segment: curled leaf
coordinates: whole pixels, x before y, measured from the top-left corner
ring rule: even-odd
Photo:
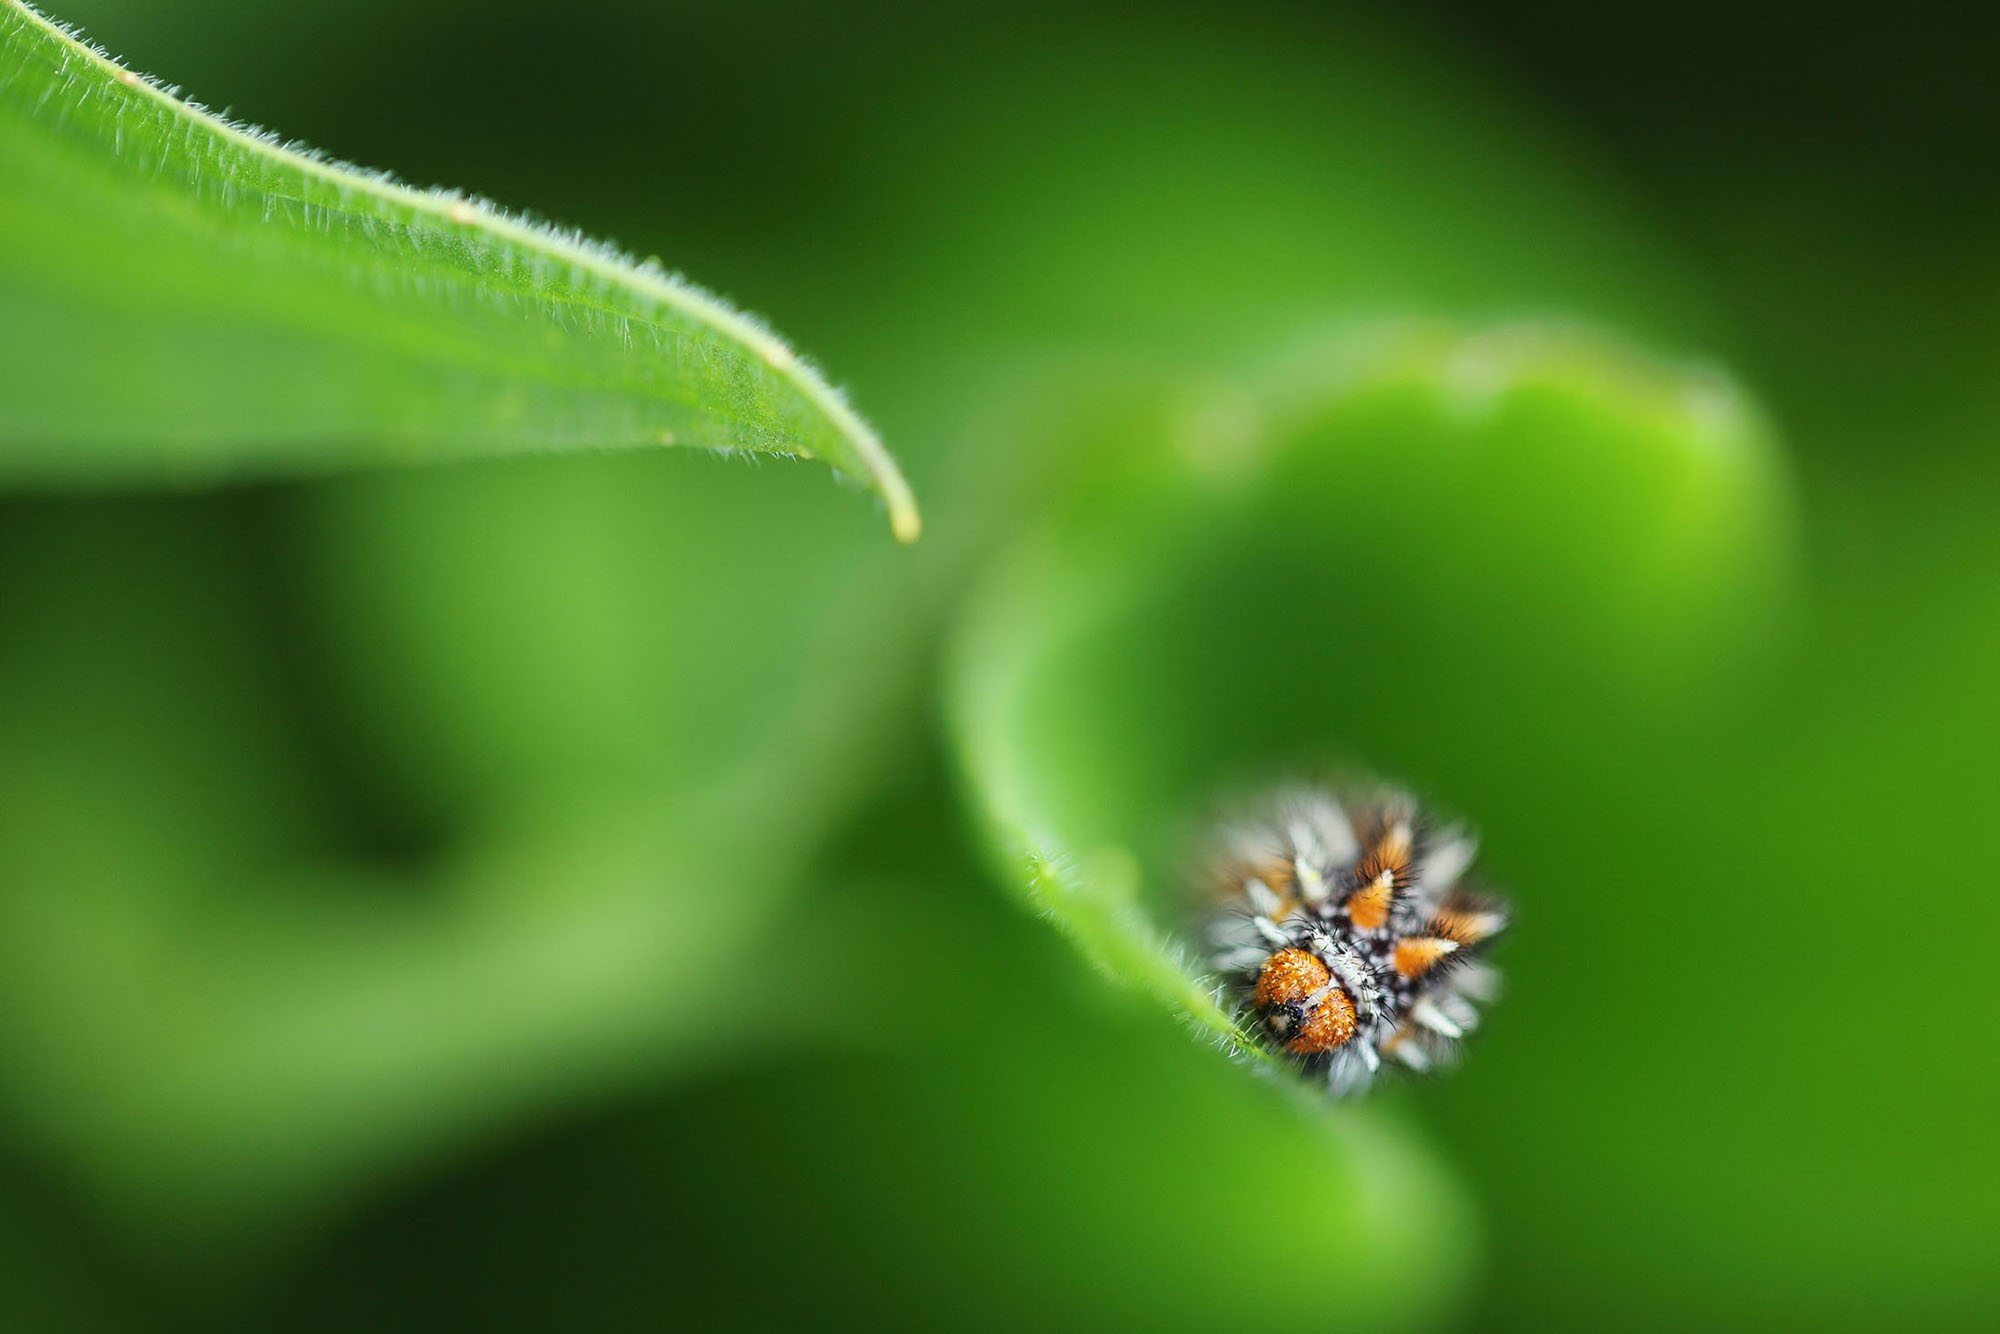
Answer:
[[[1134,398],[1119,430],[1101,426],[1067,504],[1001,559],[967,613],[952,662],[950,716],[960,761],[1006,881],[1107,973],[1151,993],[1236,1049],[1251,1048],[1176,938],[1192,825],[1220,795],[1331,767],[1371,768],[1446,794],[1450,804],[1602,758],[1620,719],[1670,712],[1752,657],[1782,608],[1789,523],[1777,458],[1754,410],[1719,371],[1661,364],[1598,334],[1538,325],[1469,331],[1441,325],[1398,324],[1339,337],[1256,383]]]

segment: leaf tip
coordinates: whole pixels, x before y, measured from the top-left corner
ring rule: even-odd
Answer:
[[[887,501],[892,532],[897,541],[906,546],[914,544],[922,534],[922,519],[913,497],[906,487],[900,487],[890,492]]]

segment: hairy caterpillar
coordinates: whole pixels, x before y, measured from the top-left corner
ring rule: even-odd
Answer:
[[[1367,1089],[1387,1059],[1421,1072],[1448,1064],[1479,1017],[1474,1003],[1492,1000],[1498,975],[1477,956],[1508,921],[1505,903],[1464,883],[1475,845],[1463,829],[1434,827],[1408,795],[1391,790],[1340,798],[1318,790],[1296,789],[1278,795],[1256,818],[1227,825],[1210,863],[1210,960],[1242,1008],[1245,1024],[1272,1049],[1286,1054],[1338,1096]]]

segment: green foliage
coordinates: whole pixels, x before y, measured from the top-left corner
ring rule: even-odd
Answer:
[[[717,1048],[748,1049],[759,1020],[748,1002],[724,1023],[707,1006],[730,957],[769,926],[815,837],[850,803],[857,742],[880,743],[881,670],[901,631],[837,586],[867,543],[793,476],[711,466],[659,485],[658,444],[819,457],[877,487],[901,538],[918,531],[909,490],[869,429],[781,341],[703,293],[597,245],[288,149],[195,110],[11,2],[1,9],[0,486],[57,494],[370,471],[279,500],[285,537],[229,494],[178,503],[43,498],[14,513],[22,558],[0,567],[0,595],[19,634],[0,669],[10,707],[0,766],[9,901],[0,935],[11,1115],[141,1229],[172,1217],[183,1249],[348,1189],[419,1151],[644,1069],[697,1068]],[[707,565],[751,517],[784,525],[764,546],[797,574],[732,579]],[[254,607],[294,578],[322,589],[275,638]],[[566,455],[399,473],[376,465]],[[320,655],[301,683],[293,636]],[[760,812],[782,801],[791,817],[766,829]],[[225,763],[197,759],[228,737]]]
[[[954,656],[952,721],[962,763],[1007,880],[1104,970],[1162,996],[1236,1050],[1258,1050],[1217,1006],[1199,966],[1167,943],[1181,925],[1190,829],[1235,785],[1355,768],[1422,774],[1404,755],[1473,727],[1502,744],[1528,745],[1544,723],[1493,715],[1496,699],[1531,700],[1540,681],[1591,697],[1684,695],[1763,644],[1784,603],[1790,520],[1773,448],[1739,393],[1714,371],[1665,367],[1580,330],[1514,326],[1473,333],[1436,325],[1359,329],[1251,385],[1135,388],[1117,405],[1074,410],[1082,482],[1006,559],[973,604]]]
[[[1813,153],[1783,154],[1648,42],[1622,52],[1614,100],[1481,21],[1258,4],[1114,15],[1095,6],[734,6],[509,0],[245,7],[230,0],[64,0],[97,36],[260,122],[612,231],[768,308],[851,379],[924,485],[928,539],[902,551],[812,470],[753,463],[806,452],[874,485],[907,532],[901,487],[824,385],[706,297],[472,201],[407,191],[236,134],[84,51],[8,0],[0,27],[0,1321],[35,1328],[1146,1327],[1744,1328],[1992,1325],[1997,1194],[1968,1169],[1996,1084],[1967,1046],[1992,989],[1981,968],[1906,962],[1997,931],[1990,818],[2000,632],[1991,302],[1994,248],[1962,169],[1946,194],[1811,118]],[[1182,879],[1213,803],[1299,773],[1351,766],[1402,779],[1480,828],[1483,866],[1521,910],[1497,958],[1510,986],[1456,1074],[1335,1107],[1250,1058],[1189,958]],[[1801,65],[1792,24],[1779,44],[1802,108],[1838,63]],[[1747,58],[1755,21],[1732,13],[1718,56]]]
[[[402,187],[382,175],[332,162],[196,109],[73,38],[18,0],[0,8],[8,65],[0,80],[0,166],[9,177],[0,219],[9,241],[0,257],[7,335],[0,354],[0,484],[186,483],[242,475],[300,475],[369,465],[682,444],[821,458],[880,493],[898,537],[914,541],[919,520],[907,486],[869,427],[782,340],[702,291],[581,237],[517,219],[474,199]]]
[[[0,564],[0,596],[16,633],[0,665],[9,725],[0,741],[0,837],[9,892],[0,902],[0,1029],[11,1057],[1,1089],[15,1131],[50,1145],[128,1227],[166,1227],[176,1253],[203,1252],[245,1227],[342,1194],[445,1138],[472,1134],[642,1071],[697,1073],[719,1050],[752,1051],[764,1038],[761,994],[714,1012],[733,959],[753,946],[785,903],[817,824],[840,810],[840,797],[804,791],[817,768],[856,778],[855,732],[880,744],[866,689],[842,688],[818,652],[765,701],[773,731],[802,725],[820,738],[771,757],[762,735],[728,737],[750,753],[724,768],[707,749],[671,748],[643,771],[568,797],[500,773],[464,795],[434,787],[398,809],[393,742],[359,734],[333,752],[361,772],[363,801],[339,796],[306,728],[314,709],[245,595],[257,558],[237,503],[67,502],[9,511],[16,556]],[[298,628],[336,658],[361,656],[339,617]],[[771,826],[762,816],[788,790],[798,817]],[[462,637],[483,623],[477,612],[441,623]],[[381,641],[376,623],[360,615],[351,633]]]

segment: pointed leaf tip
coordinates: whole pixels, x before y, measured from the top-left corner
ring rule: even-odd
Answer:
[[[184,487],[258,477],[307,477],[362,468],[630,447],[688,446],[820,460],[879,494],[897,540],[914,542],[921,528],[914,500],[891,455],[835,388],[775,333],[703,290],[597,242],[453,192],[421,190],[280,142],[276,137],[212,114],[123,66],[23,0],[0,4],[0,41],[8,55],[0,87],[0,155],[8,185],[8,245],[0,248],[0,329],[35,329],[0,358],[0,488]]]

